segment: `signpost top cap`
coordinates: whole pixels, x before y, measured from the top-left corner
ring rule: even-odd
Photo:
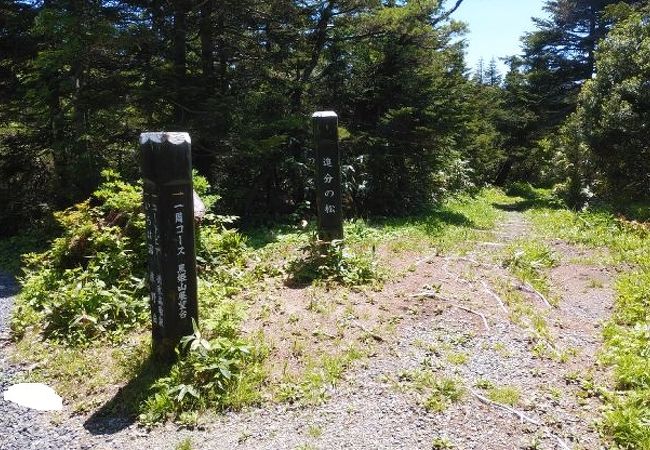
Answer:
[[[167,141],[172,144],[177,145],[184,143],[191,143],[190,135],[186,132],[146,132],[140,134],[140,143],[141,145],[145,144],[150,141],[161,144],[163,141]]]
[[[320,111],[313,113],[312,118],[321,118],[334,117],[338,117],[336,113],[333,111]]]

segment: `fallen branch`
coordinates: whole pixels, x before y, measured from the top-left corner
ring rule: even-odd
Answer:
[[[490,329],[488,322],[485,316],[482,314],[471,309],[458,305],[451,305],[457,308],[476,315],[480,317],[482,320],[486,331],[489,331]]]
[[[434,291],[424,291],[419,293],[411,295],[410,298],[420,298],[424,297],[427,298],[431,298],[443,301],[449,304],[449,306],[457,308],[478,316],[482,319],[484,325],[487,331],[491,330],[490,329],[488,322],[485,316],[482,314],[469,308],[453,303],[452,304],[453,300],[447,298],[441,295]]]
[[[522,423],[527,422],[542,427],[547,428],[546,425],[539,422],[520,411],[503,404],[495,402],[479,394],[470,388],[469,390],[472,394],[482,402],[486,404],[511,413],[519,417]],[[545,434],[550,437],[554,438],[558,443],[562,449],[567,450],[571,450],[571,448],[558,436],[554,434],[547,429],[545,429]]]
[[[481,262],[476,260],[472,258],[459,256],[449,256],[445,259],[450,259],[468,262],[472,264],[477,266],[481,266],[492,269],[499,268],[500,268],[500,266],[493,264]]]
[[[383,336],[380,335],[371,330],[367,329],[364,325],[359,322],[354,321],[353,324],[366,333],[374,339],[380,342],[383,342],[384,340]]]
[[[485,281],[481,280],[481,284],[486,292],[497,301],[498,304],[504,313],[509,314],[509,312],[501,298],[495,292],[491,290]]]
[[[519,288],[524,291],[531,293],[539,297],[545,304],[548,308],[553,308],[553,307],[548,301],[544,295],[538,291],[531,285],[528,283],[524,283],[519,286]]]
[[[473,390],[469,389],[470,392],[478,399],[485,404],[498,408],[511,413],[519,417],[522,423],[527,422],[541,427],[542,424],[534,419],[533,419],[522,412],[503,404],[495,402],[479,394]]]
[[[549,436],[555,439],[558,443],[562,449],[567,450],[571,450],[571,448],[558,436],[546,430],[547,437],[548,436]]]
[[[321,335],[327,337],[331,339],[337,339],[337,336],[330,333],[324,331],[320,329],[317,329],[313,331],[312,334],[316,336]]]
[[[443,296],[436,292],[431,290],[426,290],[428,291],[424,291],[408,296],[411,298],[430,298],[440,300],[447,302],[453,301]]]

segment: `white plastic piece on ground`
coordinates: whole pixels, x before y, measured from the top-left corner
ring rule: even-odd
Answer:
[[[41,383],[21,383],[11,386],[4,392],[3,396],[5,401],[10,401],[25,407],[42,411],[59,411],[63,409],[62,398],[50,387]]]

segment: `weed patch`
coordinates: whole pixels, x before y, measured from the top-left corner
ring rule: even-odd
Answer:
[[[430,370],[416,370],[414,371],[404,372],[399,375],[399,382],[405,384],[407,388],[413,390],[418,394],[419,402],[427,411],[436,412],[440,412],[446,409],[451,405],[460,401],[465,395],[466,391],[461,381],[455,378],[442,377]]]
[[[523,282],[529,284],[538,291],[545,295],[549,295],[549,283],[544,270],[556,266],[557,259],[547,245],[540,241],[526,240],[520,240],[509,245],[506,249],[506,254],[504,260],[504,266],[508,268],[513,274]]]
[[[221,225],[224,219],[208,213],[197,235],[197,255],[202,328],[186,338],[178,349],[178,362],[164,370],[154,370],[150,361],[150,349],[142,350],[149,322],[149,310],[144,280],[146,269],[145,226],[140,185],[125,184],[114,172],[104,172],[105,181],[90,199],[54,215],[63,231],[43,253],[27,255],[25,273],[11,324],[18,354],[24,360],[36,362],[36,368],[29,377],[51,382],[74,403],[75,411],[90,411],[106,401],[109,394],[107,386],[124,385],[124,389],[96,413],[120,412],[130,416],[139,415],[142,422],[149,424],[171,419],[189,425],[196,423],[199,413],[206,409],[234,408],[260,401],[259,386],[265,377],[260,362],[267,354],[264,346],[241,338],[240,330],[246,307],[232,298],[255,276],[246,266],[249,249],[242,235]],[[208,208],[217,200],[206,191],[209,187],[202,177],[195,177],[196,188]],[[95,374],[96,360],[103,361],[101,373]]]
[[[347,286],[356,286],[381,282],[385,277],[383,273],[378,267],[374,253],[366,254],[357,254],[346,248],[344,240],[334,240],[330,242],[324,242],[317,239],[313,234],[307,245],[301,249],[305,256],[291,261],[288,266],[288,271],[293,281],[299,283],[310,283],[316,280],[327,282],[337,282]]]

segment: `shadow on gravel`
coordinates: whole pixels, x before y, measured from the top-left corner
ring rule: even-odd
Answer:
[[[131,426],[136,422],[139,411],[139,406],[148,396],[153,385],[158,379],[167,375],[171,366],[162,366],[160,362],[152,358],[148,358],[135,371],[135,377],[126,385],[120,388],[114,397],[97,410],[93,415],[84,422],[84,428],[93,435],[108,435],[117,433]]]
[[[8,274],[0,272],[0,298],[4,298],[11,297],[17,294],[19,290],[19,287],[14,278],[13,275]]]

